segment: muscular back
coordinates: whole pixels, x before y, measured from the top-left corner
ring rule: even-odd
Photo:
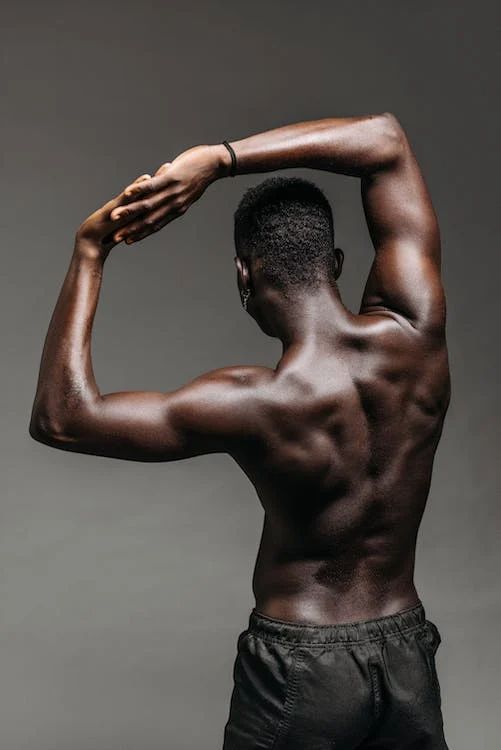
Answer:
[[[353,315],[348,328],[328,346],[316,349],[266,376],[261,373],[257,401],[259,432],[247,449],[238,454],[236,458],[253,483],[265,510],[263,537],[253,579],[258,610],[287,619],[348,618],[411,604],[415,593],[412,582],[416,536],[429,490],[433,461],[449,400],[449,377],[445,344],[432,341],[387,315]]]

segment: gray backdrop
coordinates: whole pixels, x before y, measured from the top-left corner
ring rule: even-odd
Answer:
[[[444,638],[438,657],[447,737],[452,750],[495,750],[499,733],[499,476],[499,336],[497,322],[500,268],[497,217],[499,124],[495,122],[495,2],[234,2],[10,2],[4,9],[5,60],[4,135],[6,178],[2,273],[4,339],[0,583],[0,747],[9,750],[140,750],[220,748],[227,715],[236,638],[253,604],[250,578],[263,518],[251,486],[228,457],[213,455],[175,464],[143,464],[58,452],[31,441],[27,429],[43,340],[71,253],[75,229],[83,218],[141,172],[151,171],[190,145],[232,139],[297,120],[390,110],[397,114],[409,133],[428,180],[441,223],[454,396],[436,461],[429,505],[422,524],[416,570],[417,585],[429,617],[437,623]],[[92,351],[100,390],[172,389],[205,370],[228,364],[255,363],[273,365],[281,352],[277,343],[264,337],[240,308],[233,265],[232,214],[241,193],[260,176],[218,182],[183,219],[138,246],[119,246],[107,262]],[[355,180],[304,171],[324,188],[335,205],[339,242],[347,254],[341,290],[349,307],[356,309],[372,256]]]

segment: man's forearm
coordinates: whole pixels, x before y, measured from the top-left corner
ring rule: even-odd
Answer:
[[[259,173],[291,168],[311,168],[364,178],[368,182],[378,173],[403,163],[402,157],[408,154],[408,142],[395,116],[385,114],[346,118],[332,118],[289,125],[230,142],[236,156],[236,174]],[[114,235],[117,241],[123,239],[128,242],[144,238],[186,212],[213,182],[230,174],[232,165],[230,153],[223,144],[196,146],[180,154],[174,161],[163,164],[152,177],[139,184],[128,186],[125,192],[125,204],[116,207],[110,214],[112,220],[126,219],[130,222],[126,228]]]
[[[92,246],[77,240],[71,261],[52,316],[44,345],[37,388],[30,423],[30,434],[37,439],[60,435],[71,427],[71,420],[80,417],[91,404],[100,396],[93,373],[90,348],[92,328],[102,280],[103,258]]]
[[[237,158],[237,174],[244,174],[290,168],[312,168],[360,177],[385,167],[397,157],[403,145],[403,132],[396,119],[392,115],[386,114],[347,118],[332,118],[289,125],[231,142]]]

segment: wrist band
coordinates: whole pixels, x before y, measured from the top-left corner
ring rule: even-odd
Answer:
[[[237,160],[235,152],[231,145],[227,141],[223,141],[222,144],[226,147],[230,154],[231,158],[230,176],[234,177],[236,173],[237,165]]]

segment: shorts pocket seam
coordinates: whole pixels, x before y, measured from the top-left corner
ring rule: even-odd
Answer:
[[[426,656],[426,662],[435,698],[438,700],[439,705],[441,705],[441,691],[435,659],[436,653],[441,642],[441,637],[437,628],[431,621],[426,620],[426,629],[419,633],[419,638],[423,645]]]
[[[373,661],[369,661],[368,665],[371,682],[373,697],[374,721],[377,722],[380,718],[382,706],[382,699],[377,666]]]
[[[299,669],[306,655],[304,651],[296,649],[293,654],[293,661],[286,682],[286,689],[282,717],[279,723],[277,733],[269,750],[279,750],[282,740],[284,740],[289,729],[291,722],[292,713],[297,695],[299,684]]]
[[[439,682],[437,669],[434,655],[430,653],[429,658],[429,665],[433,686],[437,700],[441,706],[441,694]]]

